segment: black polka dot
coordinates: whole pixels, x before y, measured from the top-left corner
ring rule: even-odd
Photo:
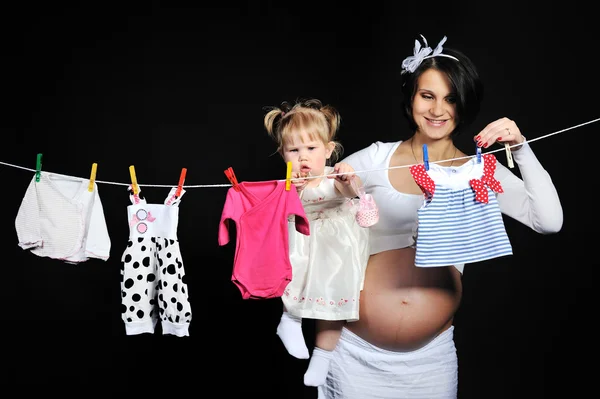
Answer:
[[[134,284],[134,280],[130,278],[126,279],[128,280],[125,280],[123,284],[124,284],[125,288],[131,288]]]
[[[137,293],[136,293],[132,296],[132,300],[136,302],[139,302],[141,300],[141,296]]]

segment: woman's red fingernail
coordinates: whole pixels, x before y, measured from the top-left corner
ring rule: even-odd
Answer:
[[[498,136],[497,141],[502,141],[502,139],[503,138],[499,137]]]

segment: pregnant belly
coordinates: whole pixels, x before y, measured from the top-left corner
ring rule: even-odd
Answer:
[[[454,315],[460,303],[462,290],[460,273],[453,267],[418,268],[414,266],[414,248],[404,248],[398,250],[388,251],[371,256],[366,272],[364,286],[360,299],[360,317],[358,321],[348,323],[346,327],[367,341],[383,349],[398,351],[415,350],[425,345],[437,335],[451,326]]]

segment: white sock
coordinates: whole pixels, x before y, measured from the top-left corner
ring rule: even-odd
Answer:
[[[280,338],[289,354],[299,359],[307,359],[310,357],[309,352],[304,339],[302,329],[301,318],[289,315],[287,312],[283,312],[280,322],[277,328],[277,334]]]
[[[328,351],[315,347],[307,370],[304,376],[304,384],[307,386],[313,386],[317,387],[322,385],[325,383],[333,353],[333,351]]]

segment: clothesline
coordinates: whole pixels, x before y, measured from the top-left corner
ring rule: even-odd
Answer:
[[[599,118],[554,132],[532,139],[527,139],[527,142],[530,143],[586,125],[600,121],[600,118]],[[184,189],[197,188],[230,187],[233,185],[229,184],[201,184],[199,185],[183,185]],[[403,166],[398,166],[383,168],[354,171],[353,173],[356,174],[366,173],[375,171],[397,169],[410,167],[414,165],[401,165]],[[0,164],[32,172],[36,172],[35,169],[29,168],[0,161]],[[431,162],[428,163],[440,163],[453,161],[463,159],[467,159],[475,157],[475,155],[471,155],[467,156]],[[159,184],[142,184],[138,183],[138,187],[157,187],[172,188],[174,184],[163,185]],[[96,178],[96,183],[103,184],[107,184],[124,186],[128,186],[132,183],[125,183],[97,180]],[[312,179],[324,177],[344,175],[348,173],[334,173],[320,176],[310,176],[303,179]],[[49,172],[55,175],[80,181],[88,180],[89,179]],[[505,148],[498,149],[485,152],[486,154],[505,151]],[[509,146],[509,148],[521,146],[519,144],[517,145]],[[280,181],[285,181],[285,179],[280,179]],[[290,179],[293,181],[297,179]]]

